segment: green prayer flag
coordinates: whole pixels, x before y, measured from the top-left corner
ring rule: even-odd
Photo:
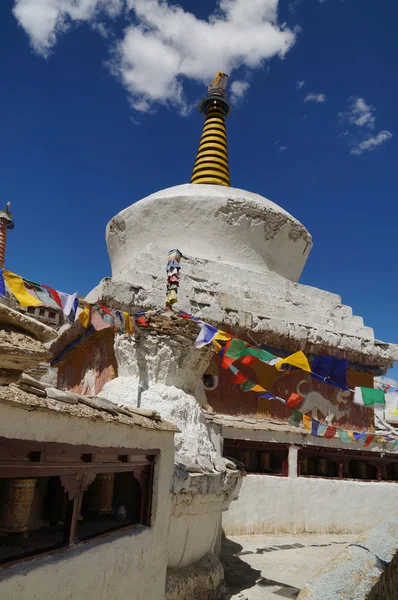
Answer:
[[[385,394],[384,390],[371,388],[361,387],[356,387],[354,394],[354,403],[367,407],[372,407],[376,405],[385,405]]]
[[[343,443],[349,443],[352,441],[348,432],[344,430],[339,429],[338,432],[340,439]]]

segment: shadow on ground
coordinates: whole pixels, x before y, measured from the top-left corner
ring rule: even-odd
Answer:
[[[242,552],[243,547],[239,544],[223,536],[221,560],[224,568],[225,580],[228,592],[224,600],[229,600],[233,597],[242,598],[247,598],[245,593],[252,588],[280,587],[280,589],[272,591],[275,597],[290,599],[297,598],[300,590],[284,583],[277,581],[264,578],[259,570],[254,569],[246,562],[239,557],[248,553]]]

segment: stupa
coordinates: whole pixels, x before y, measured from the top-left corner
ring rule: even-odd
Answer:
[[[367,495],[358,481],[391,481],[398,478],[397,458],[390,447],[378,441],[377,433],[396,431],[370,409],[354,406],[352,390],[355,386],[373,387],[374,376],[384,374],[398,358],[397,346],[376,340],[372,329],[333,293],[298,283],[312,246],[312,238],[306,227],[276,203],[253,192],[231,187],[225,119],[231,111],[226,95],[227,75],[219,73],[199,107],[206,119],[190,183],[159,191],[129,206],[114,217],[107,226],[106,239],[113,275],[105,279],[86,297],[89,302],[124,308],[132,311],[165,306],[165,264],[169,250],[177,247],[182,253],[178,308],[239,338],[283,357],[302,350],[311,361],[315,354],[347,360],[348,389],[343,391],[300,371],[281,372],[263,363],[253,366],[259,384],[271,393],[269,398],[240,389],[216,359],[212,378],[201,379],[210,357],[165,335],[145,336],[144,342],[131,342],[120,337],[114,342],[119,376],[105,384],[100,394],[113,402],[154,409],[179,427],[181,434],[177,438],[177,457],[208,471],[220,468],[215,446],[224,444],[224,454],[242,462],[251,474],[245,479],[239,498],[222,519],[227,533],[256,533],[290,531],[358,531],[375,518],[371,511],[365,516],[344,501],[347,493]],[[302,399],[302,412],[328,425],[359,431],[375,431],[374,442],[362,452],[350,437],[339,439],[336,428],[333,439],[320,438],[288,424],[292,410],[271,395],[287,399],[294,392]],[[395,511],[397,488],[391,482],[391,489],[375,492],[387,515]],[[339,480],[339,490],[314,484],[312,477]],[[329,496],[337,492],[335,510],[325,511]],[[264,516],[264,505],[275,506],[268,516]],[[346,518],[335,517],[346,511]]]

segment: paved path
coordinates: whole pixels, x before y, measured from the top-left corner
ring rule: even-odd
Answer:
[[[303,587],[320,569],[326,565],[352,541],[358,536],[346,535],[320,535],[302,534],[297,536],[287,535],[270,535],[238,536],[230,537],[224,540],[221,559],[224,565],[226,582],[231,595],[229,600],[273,600],[292,599],[296,598]]]

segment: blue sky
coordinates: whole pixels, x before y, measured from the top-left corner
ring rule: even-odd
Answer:
[[[65,291],[85,293],[111,272],[104,239],[105,224],[120,210],[154,191],[189,181],[203,122],[193,107],[219,67],[230,71],[230,90],[236,102],[228,126],[232,186],[261,193],[291,212],[313,234],[314,246],[301,281],[339,294],[375,330],[376,338],[398,343],[396,261],[398,132],[396,67],[398,60],[396,33],[398,3],[386,0],[343,0],[223,0],[220,6],[214,1],[181,0],[179,11],[155,0],[65,0],[62,14],[59,0],[3,0],[0,4],[1,133],[0,138],[0,203],[11,201],[16,226],[9,236],[7,266],[10,270]]]

